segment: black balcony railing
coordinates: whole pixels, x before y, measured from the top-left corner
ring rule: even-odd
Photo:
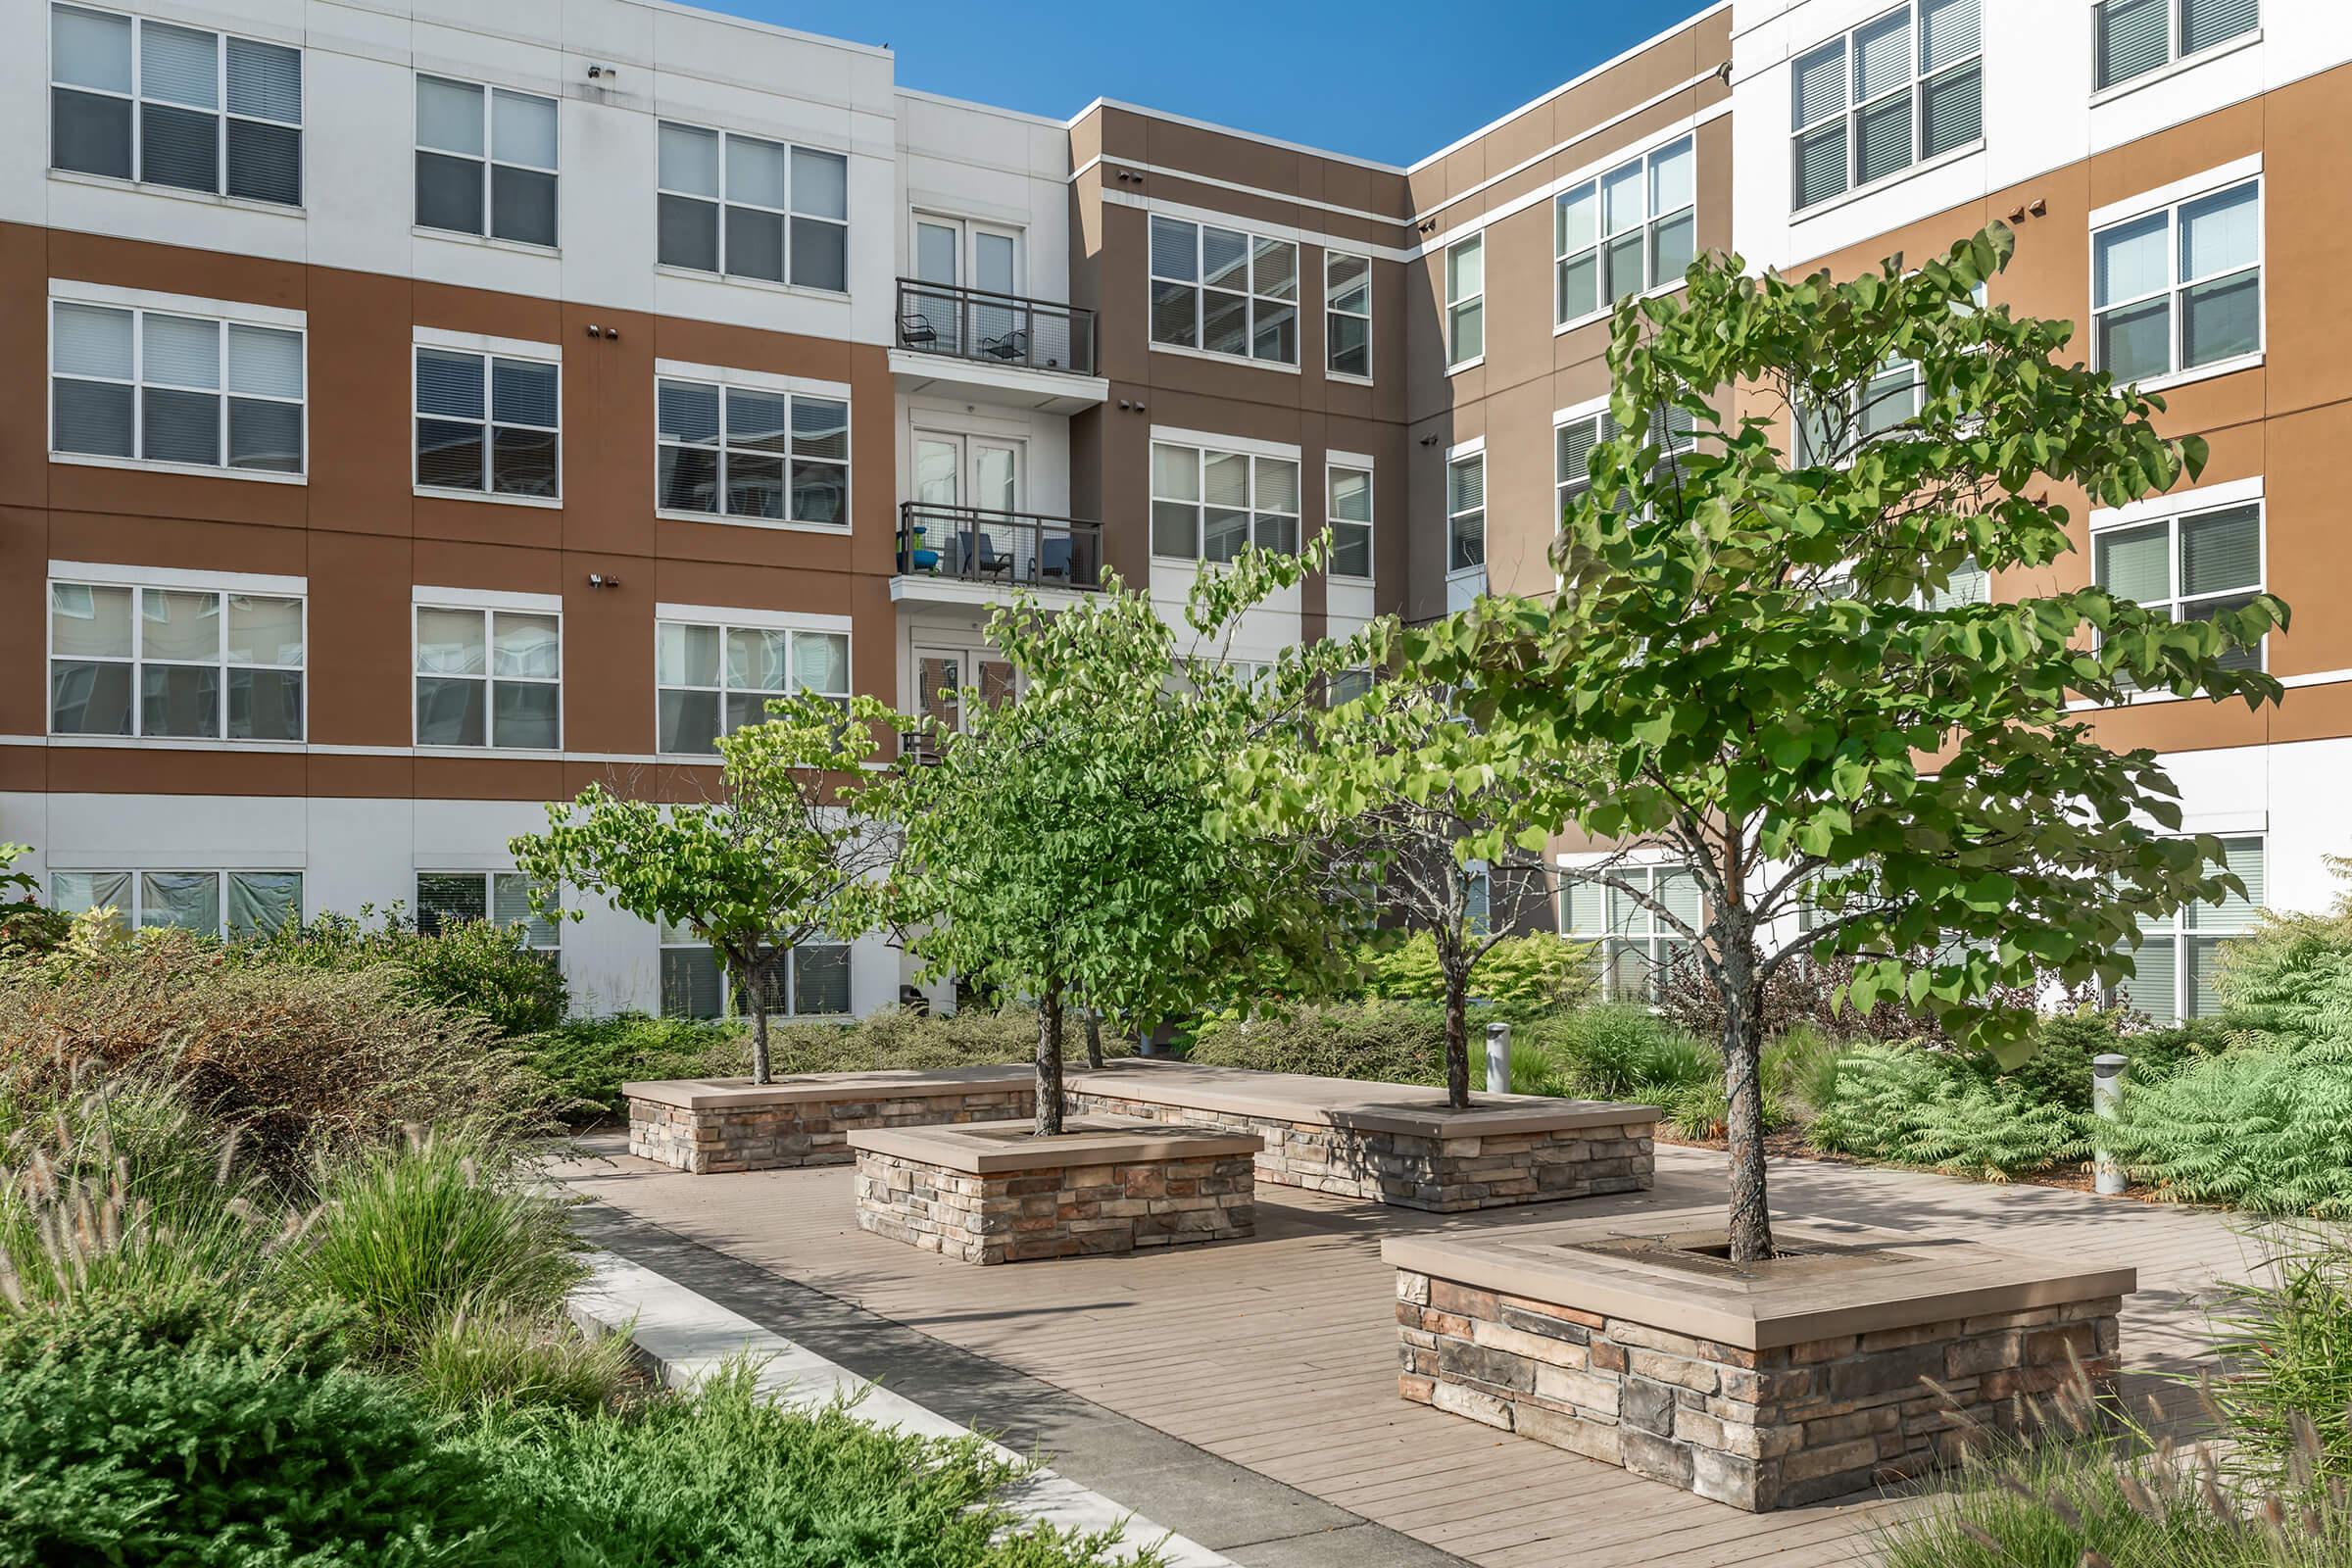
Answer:
[[[1102,586],[1101,524],[1055,516],[908,501],[902,505],[897,563],[899,574],[1026,586],[1093,590]]]
[[[1091,310],[974,288],[901,278],[898,285],[898,341],[901,348],[982,363],[1091,375],[1095,366],[1095,316]]]

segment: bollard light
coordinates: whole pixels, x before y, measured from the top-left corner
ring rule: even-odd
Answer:
[[[2128,1058],[2122,1054],[2109,1053],[2096,1055],[2092,1061],[2092,1100],[2095,1122],[2112,1125],[2119,1117]],[[2094,1190],[2100,1196],[2123,1196],[2128,1185],[2123,1166],[2110,1151],[2104,1133],[2097,1133],[2094,1144]]]
[[[1508,1022],[1496,1021],[1487,1025],[1487,1080],[1489,1093],[1498,1095],[1510,1093],[1510,1026]]]

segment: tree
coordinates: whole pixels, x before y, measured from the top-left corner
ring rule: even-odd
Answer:
[[[618,797],[593,783],[570,803],[550,803],[548,830],[510,841],[518,867],[535,879],[534,904],[549,906],[567,886],[644,919],[687,928],[710,946],[753,1011],[753,1083],[770,1082],[767,1016],[770,998],[794,948],[821,934],[846,943],[875,928],[882,916],[881,878],[896,855],[893,837],[864,805],[870,786],[858,782],[869,759],[874,725],[902,725],[899,715],[869,698],[852,698],[848,709],[807,693],[768,702],[769,718],[717,738],[725,796],[714,801],[671,805]]]
[[[2287,612],[2267,594],[2184,622],[2094,587],[2050,588],[2051,567],[2076,548],[2058,494],[2076,489],[2119,507],[2201,470],[2204,443],[2162,438],[2149,419],[2161,403],[2059,360],[2073,327],[1979,305],[1976,290],[2010,258],[2013,238],[1996,224],[1913,272],[1896,258],[1856,279],[1745,277],[1739,258],[1701,258],[1683,296],[1621,305],[1611,329],[1612,417],[1627,435],[1600,443],[1554,553],[1563,584],[1554,598],[1485,602],[1407,640],[1427,675],[1456,684],[1485,730],[1536,754],[1571,735],[1597,749],[1602,763],[1541,802],[1598,838],[1677,862],[1697,879],[1701,913],[1685,919],[1619,863],[1600,876],[1690,944],[1721,1003],[1730,1116],[1732,1257],[1771,1256],[1758,1077],[1762,991],[1796,954],[1854,960],[1845,1002],[1861,1009],[1887,996],[1934,1014],[1950,1035],[2022,1058],[2033,1014],[2014,999],[2039,973],[2111,985],[2129,975],[2136,921],[2234,888],[2214,839],[2180,837],[2175,790],[2152,753],[2102,746],[2090,712],[2141,689],[2261,705],[2280,690],[2244,656]],[[1971,563],[2025,592],[2003,603],[1964,603],[1950,585]],[[1808,902],[1813,924],[1802,940],[1775,943]],[[1690,451],[1663,436],[1684,416],[1700,438]],[[1784,452],[1777,432],[1803,424],[1802,452]]]
[[[1278,731],[1247,752],[1233,774],[1232,804],[1222,818],[1250,830],[1305,832],[1322,843],[1336,899],[1361,902],[1367,917],[1432,935],[1442,980],[1448,1102],[1466,1109],[1470,1080],[1467,1004],[1476,967],[1529,906],[1543,906],[1551,887],[1543,862],[1521,840],[1543,848],[1545,824],[1526,812],[1531,800],[1555,798],[1530,789],[1530,769],[1560,767],[1521,746],[1501,748],[1465,725],[1449,693],[1407,672],[1330,707],[1306,706],[1298,731]],[[1382,668],[1396,645],[1396,627],[1384,619],[1357,638],[1309,650],[1293,680],[1329,682],[1347,667]],[[1472,846],[1490,842],[1483,866]]]
[[[986,636],[1019,674],[1019,700],[989,706],[975,690],[963,693],[964,730],[931,726],[930,762],[907,763],[896,777],[891,814],[905,839],[892,888],[895,915],[934,973],[951,973],[1038,1004],[1037,1133],[1062,1130],[1062,1023],[1069,1008],[1092,1009],[1126,1030],[1147,1029],[1250,985],[1269,956],[1327,954],[1303,847],[1277,838],[1212,834],[1207,819],[1234,755],[1271,717],[1210,646],[1189,662],[1176,655],[1176,633],[1145,596],[1108,577],[1102,592],[1050,614],[1024,596],[993,615]],[[1250,551],[1229,567],[1204,575],[1188,611],[1200,648],[1274,583],[1298,580],[1306,563]]]

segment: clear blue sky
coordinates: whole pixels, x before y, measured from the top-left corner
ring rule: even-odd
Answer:
[[[821,34],[893,47],[899,84],[1064,119],[1100,95],[1395,165],[1408,164],[1704,7],[1706,0],[1273,0],[1211,6],[1068,0],[693,0],[700,5]]]

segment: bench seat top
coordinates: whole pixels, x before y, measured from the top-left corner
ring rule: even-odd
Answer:
[[[1072,1071],[1066,1087],[1078,1093],[1219,1114],[1441,1139],[1492,1137],[1656,1123],[1661,1113],[1657,1106],[1526,1095],[1474,1094],[1468,1110],[1449,1109],[1444,1088],[1262,1071],[1152,1058],[1123,1058],[1101,1069]]]

